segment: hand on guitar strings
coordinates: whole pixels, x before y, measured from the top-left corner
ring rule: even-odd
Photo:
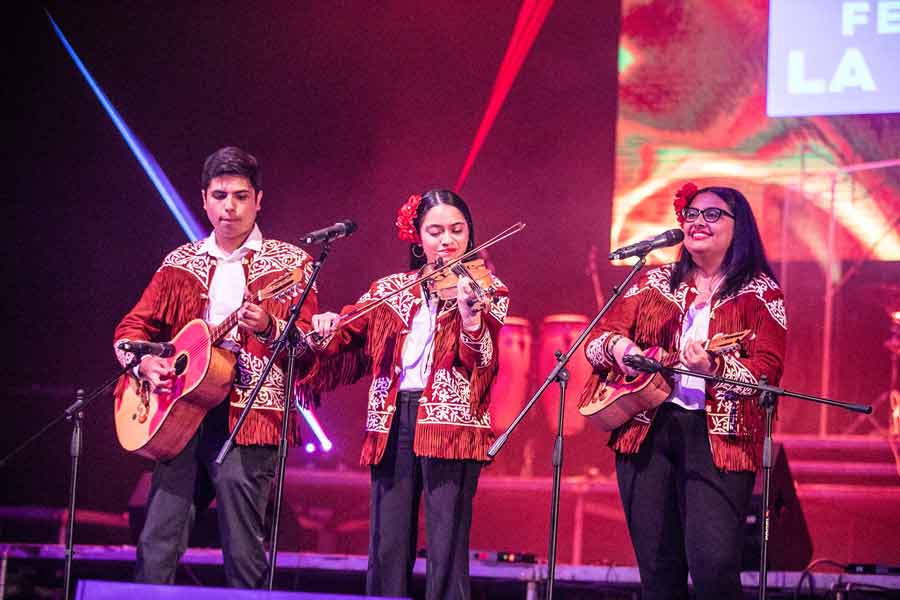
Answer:
[[[150,383],[154,393],[171,393],[172,383],[176,375],[175,370],[168,360],[160,357],[149,355],[144,355],[138,367],[138,373],[141,378]]]
[[[252,302],[246,298],[238,313],[238,321],[239,325],[249,330],[253,333],[262,334],[269,330],[270,326],[273,322],[269,314],[260,306]]]
[[[697,372],[710,375],[714,373],[716,369],[716,364],[714,360],[713,355],[706,350],[703,343],[695,340],[687,342],[679,355],[679,359],[681,363],[686,369]]]

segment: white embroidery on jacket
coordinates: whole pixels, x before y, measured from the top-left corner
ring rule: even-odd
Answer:
[[[585,352],[588,360],[593,367],[609,368],[613,365],[605,351],[606,342],[613,333],[606,331],[587,345]]]
[[[749,369],[732,354],[720,355],[724,363],[723,377],[732,380],[757,384],[758,380]],[[714,386],[717,388],[717,398],[720,391],[722,393],[730,391],[742,395],[752,395],[756,393],[755,389],[723,383],[719,383]]]
[[[461,342],[478,354],[477,361],[477,367],[485,367],[490,364],[493,356],[493,342],[489,332],[486,327],[483,327],[481,337],[477,339],[471,336],[464,330],[461,333]]]
[[[116,357],[119,362],[123,368],[131,363],[132,359],[134,361],[135,355],[131,352],[121,350],[118,346],[122,343],[132,341],[127,338],[123,338],[118,340],[114,344],[114,349]]]
[[[786,317],[783,300],[781,297],[767,301],[766,294],[771,291],[778,291],[781,289],[774,280],[765,274],[759,274],[744,286],[734,295],[718,299],[712,309],[714,311],[724,304],[744,294],[752,294],[763,303],[772,317],[783,329],[787,329]]]
[[[497,296],[490,304],[489,314],[499,322],[504,323],[509,307],[509,296]]]
[[[313,267],[311,257],[303,250],[289,243],[277,240],[264,239],[260,250],[254,254],[248,269],[248,284],[266,275],[276,272],[290,272],[300,267],[304,267],[304,285],[308,282]]]
[[[233,407],[245,407],[249,395],[261,376],[266,360],[254,355],[241,348],[237,357],[237,372],[234,384],[234,388],[237,393],[237,399],[231,403]],[[268,376],[262,386],[258,396],[254,403],[254,409],[277,410],[283,410],[284,386],[284,373],[276,363],[271,369]]]
[[[424,424],[438,424],[490,429],[490,417],[487,410],[481,418],[476,418],[471,414],[469,404],[470,390],[469,381],[454,369],[438,369],[435,373],[432,385],[432,398],[423,397],[419,402],[420,410],[424,411],[424,417],[420,418],[418,422]]]
[[[207,289],[209,278],[213,263],[213,261],[209,255],[200,253],[200,249],[204,241],[202,240],[196,242],[185,244],[175,249],[166,256],[159,270],[166,268],[173,268],[182,270],[194,276],[200,283],[204,289]]]
[[[686,300],[688,287],[683,281],[674,294],[670,291],[670,281],[673,269],[673,265],[664,265],[647,272],[646,277],[643,283],[632,285],[624,295],[625,298],[629,298],[649,289],[653,289],[666,299],[675,304],[684,313]]]
[[[366,431],[382,433],[389,433],[388,421],[390,414],[386,409],[385,404],[388,397],[391,384],[391,379],[387,377],[376,377],[371,383],[368,394],[368,402],[366,423],[365,427]]]
[[[740,408],[740,404],[734,394],[721,389],[717,389],[716,394],[716,402],[711,406],[706,409],[709,416],[712,426],[709,431],[709,435],[745,435],[745,432],[741,424],[737,414]]]
[[[772,317],[783,329],[787,330],[786,315],[783,298],[779,298],[765,303],[766,308]]]
[[[375,290],[370,290],[358,299],[357,304],[362,304],[385,297],[413,281],[413,275],[402,273],[397,273],[382,278],[375,282]],[[395,312],[405,324],[409,325],[416,297],[408,288],[388,300],[384,303]]]

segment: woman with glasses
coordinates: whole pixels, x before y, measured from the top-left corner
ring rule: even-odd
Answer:
[[[643,600],[688,598],[687,580],[690,573],[697,599],[742,598],[740,578],[744,521],[762,451],[763,413],[751,388],[709,383],[698,377],[675,375],[667,379],[672,391],[660,406],[636,414],[612,432],[609,444],[616,453],[616,469],[620,494],[640,572]],[[590,336],[584,349],[595,371],[582,396],[582,406],[598,398],[607,375],[638,376],[623,360],[629,354],[640,354],[654,346],[677,359],[677,367],[754,384],[764,375],[770,384],[777,384],[783,369],[786,329],[783,295],[766,258],[756,222],[747,199],[736,189],[725,187],[698,188],[689,182],[676,193],[675,212],[685,237],[677,262],[646,271],[601,321]],[[739,349],[723,355],[709,352],[705,343],[716,335],[736,333],[749,330]]]

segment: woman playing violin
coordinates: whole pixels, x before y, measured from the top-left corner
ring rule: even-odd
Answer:
[[[480,471],[493,440],[488,411],[489,391],[498,368],[498,335],[508,308],[508,294],[501,281],[488,274],[494,298],[478,301],[475,281],[459,276],[449,299],[442,299],[418,284],[392,297],[358,319],[344,319],[415,280],[421,270],[450,262],[475,247],[472,219],[466,203],[452,191],[435,190],[410,198],[398,213],[399,239],[410,242],[410,271],[378,278],[355,305],[344,307],[340,315],[326,312],[312,317],[313,330],[324,339],[316,348],[319,358],[312,384],[327,389],[372,374],[361,462],[371,468],[370,542],[366,590],[367,595],[409,596],[416,550],[419,498],[424,495],[428,565],[425,596],[430,600],[469,598],[469,534],[472,518],[472,505]]]
[[[668,398],[660,406],[639,413],[613,431],[609,443],[616,453],[616,469],[620,494],[641,577],[643,599],[688,599],[687,579],[690,571],[697,599],[743,598],[740,579],[744,520],[761,454],[763,415],[752,389],[708,382],[701,378],[676,375]],[[676,195],[675,211],[685,235],[679,261],[647,271],[624,295],[591,333],[585,351],[596,371],[581,397],[583,406],[601,392],[601,378],[610,373],[637,376],[623,361],[627,354],[641,354],[650,347],[660,347],[685,369],[754,384],[764,375],[770,384],[777,384],[783,369],[786,329],[783,296],[765,256],[755,219],[745,196],[731,187],[700,188],[686,183]],[[729,334],[750,329],[741,353],[713,355],[703,343],[718,333]]]

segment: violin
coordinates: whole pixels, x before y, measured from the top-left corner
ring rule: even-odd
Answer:
[[[465,277],[472,282],[471,286],[476,298],[468,301],[469,306],[488,301],[493,297],[496,291],[493,286],[492,276],[483,259],[479,258],[465,263],[457,262],[446,269],[442,260],[426,264],[419,273],[423,275],[432,275],[424,284],[431,295],[443,300],[456,299],[458,291],[457,285],[460,278]]]
[[[358,319],[370,312],[391,298],[416,285],[422,284],[431,285],[430,281],[438,279],[443,280],[438,294],[445,294],[440,298],[455,298],[457,281],[460,276],[468,277],[472,281],[477,299],[472,304],[479,302],[493,292],[490,275],[482,259],[473,260],[463,265],[464,261],[476,255],[482,250],[510,237],[525,228],[525,223],[519,221],[496,236],[460,256],[440,265],[431,265],[428,273],[422,274],[393,292],[340,317],[338,328]],[[305,337],[318,344],[318,335],[314,332],[309,332]]]

